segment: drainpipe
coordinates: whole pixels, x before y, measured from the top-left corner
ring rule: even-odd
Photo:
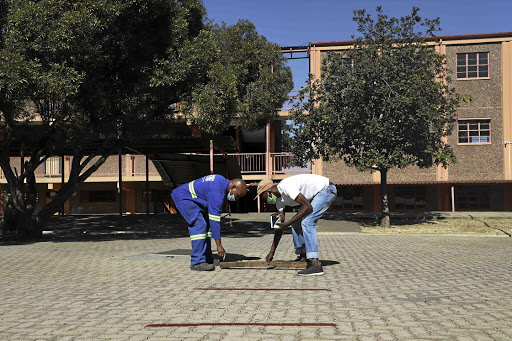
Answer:
[[[266,174],[266,178],[270,178],[272,173],[272,170],[270,169],[271,165],[270,160],[270,124],[267,124],[266,127],[265,136],[266,134],[266,145],[265,162]]]
[[[214,174],[214,157],[213,153],[214,145],[213,140],[210,140],[210,174]]]
[[[61,157],[61,165],[60,169],[61,173],[61,188],[65,187],[64,186],[65,177],[64,170],[65,169],[64,166],[65,158],[63,154]],[[64,213],[65,208],[64,203],[63,203],[60,209],[62,211],[58,213],[61,215],[65,215],[65,211]]]
[[[509,180],[512,180],[512,165],[511,154],[511,150],[512,148],[509,147],[508,149],[509,151]],[[504,143],[506,149],[507,147],[507,146],[512,144],[512,142],[510,141],[505,141]]]
[[[454,185],[452,185],[451,188],[451,200],[452,208],[452,212],[455,212],[455,206],[454,191]]]
[[[122,164],[123,166],[122,159],[122,150],[123,149],[119,148],[118,153],[118,186],[119,212],[119,216],[122,217],[123,215],[123,192],[122,194],[123,188],[123,175]]]
[[[149,160],[147,154],[145,157],[145,173],[146,179],[145,183],[146,193],[146,215],[149,215]]]

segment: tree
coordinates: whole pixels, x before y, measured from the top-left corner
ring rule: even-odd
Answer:
[[[162,60],[180,59],[192,63],[187,52],[197,45],[203,45],[211,38],[202,30],[204,10],[199,1],[146,0],[142,1],[85,0],[81,1],[55,0],[29,1],[3,1],[6,8],[0,33],[2,44],[0,55],[0,98],[1,124],[3,132],[0,162],[8,184],[4,218],[2,224],[2,238],[29,239],[38,238],[45,223],[94,171],[125,141],[129,140],[155,120],[162,119],[171,112],[168,105],[177,102],[200,72],[201,67],[206,68],[212,54],[207,51],[201,55],[201,61],[185,70],[171,83],[153,87],[152,82],[158,78]],[[57,195],[34,216],[36,206],[35,171],[48,157],[70,152],[73,156],[69,179],[56,194]],[[9,157],[11,150],[20,150],[27,159],[19,170],[11,166]]]
[[[216,75],[222,77],[217,66],[221,60],[220,48],[210,25],[205,25],[205,11],[200,0],[82,0],[78,1],[64,0],[0,0],[0,164],[8,184],[2,228],[2,239],[37,239],[48,220],[94,171],[98,169],[110,155],[125,143],[177,119],[176,102],[202,103],[200,99],[204,91],[223,94],[225,81],[216,83]],[[65,154],[73,156],[69,178],[52,200],[36,213],[35,171],[48,157]],[[10,155],[13,150],[22,152],[26,160],[20,170],[10,164]],[[232,118],[240,107],[223,102],[218,105],[219,110]],[[219,124],[195,118],[205,124],[204,128],[214,133],[226,128],[224,120]],[[198,114],[191,111],[194,119]]]
[[[208,72],[208,83],[197,87],[193,97],[192,108],[199,114],[195,116],[196,121],[207,132],[213,133],[222,129],[231,123],[235,112],[238,123],[248,130],[254,130],[262,127],[276,117],[276,109],[282,107],[283,103],[288,100],[288,94],[293,88],[291,69],[285,65],[286,61],[278,45],[267,41],[265,37],[258,35],[254,25],[248,20],[239,20],[237,24],[231,26],[212,24],[211,28],[214,39],[220,55]]]
[[[354,20],[358,25],[358,30],[361,36],[356,39],[352,48],[338,52],[329,52],[322,65],[321,81],[311,81],[301,90],[302,101],[306,93],[310,93],[309,99],[296,105],[293,116],[295,120],[293,150],[299,162],[320,157],[327,161],[340,159],[361,171],[379,171],[381,178],[382,226],[390,226],[387,192],[387,172],[394,167],[403,168],[413,164],[422,168],[440,164],[445,165],[457,161],[451,147],[442,140],[451,133],[459,97],[451,86],[444,55],[436,53],[434,47],[426,44],[428,37],[432,37],[439,29],[439,19],[420,19],[418,8],[413,8],[411,14],[400,18],[388,18],[378,6],[376,22],[365,10],[354,11]]]

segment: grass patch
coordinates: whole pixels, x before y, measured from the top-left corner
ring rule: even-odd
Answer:
[[[512,235],[512,219],[482,218],[471,219],[469,218],[451,218],[449,219],[437,219],[428,221],[408,222],[394,222],[391,220],[392,226],[389,228],[383,228],[375,224],[363,224],[361,227],[363,233],[405,234],[456,234],[479,235],[502,235],[500,236]]]

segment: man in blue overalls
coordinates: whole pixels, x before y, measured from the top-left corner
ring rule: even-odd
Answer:
[[[247,190],[247,186],[244,180],[240,179],[227,180],[221,175],[215,174],[206,176],[180,186],[175,189],[172,193],[172,197],[178,210],[189,225],[189,232],[192,244],[191,265],[191,270],[204,271],[210,271],[215,269],[211,248],[211,236],[215,240],[217,247],[217,255],[223,259],[226,254],[221,242],[220,225],[222,207],[225,199],[231,201],[235,201],[246,194]],[[205,215],[208,214],[207,220]]]

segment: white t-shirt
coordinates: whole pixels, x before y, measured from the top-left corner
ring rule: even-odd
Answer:
[[[285,206],[292,206],[290,207],[301,205],[295,201],[295,200],[300,193],[308,200],[311,201],[315,195],[329,185],[330,183],[329,179],[320,175],[310,174],[305,174],[288,177],[282,180],[277,186],[277,187],[282,197],[277,198],[276,206],[279,210],[284,209]]]

